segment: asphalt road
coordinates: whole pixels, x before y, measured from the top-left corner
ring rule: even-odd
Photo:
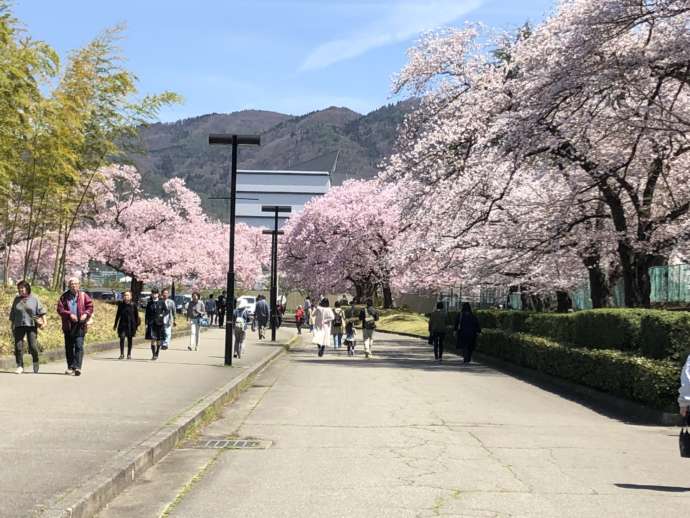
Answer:
[[[690,461],[678,458],[677,429],[627,424],[600,414],[581,405],[481,365],[462,366],[454,356],[439,365],[433,361],[430,347],[417,339],[378,335],[375,358],[368,360],[329,350],[319,359],[310,345],[297,347],[258,377],[252,387],[200,436],[169,455],[136,486],[116,499],[102,518],[170,516],[175,518],[210,517],[415,517],[438,516],[494,517],[684,517],[690,504]],[[265,449],[217,450],[199,448],[207,438],[250,438],[261,441]]]

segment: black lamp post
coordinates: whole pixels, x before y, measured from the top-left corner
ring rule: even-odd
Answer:
[[[234,275],[234,253],[235,231],[235,218],[237,178],[237,157],[239,145],[260,145],[260,136],[254,135],[216,134],[209,134],[209,145],[232,145],[232,151],[231,169],[230,180],[230,225],[229,248],[229,266],[227,276],[227,284],[226,289],[227,293],[225,339],[225,365],[232,365],[233,349],[233,340],[232,317],[235,307],[234,288],[235,284]]]
[[[284,233],[278,230],[278,217],[279,213],[291,213],[291,206],[274,206],[262,205],[262,212],[274,212],[274,230],[264,230],[262,234],[268,234],[272,235],[271,264],[270,304],[271,306],[271,340],[276,341],[277,311],[277,244],[278,236]]]

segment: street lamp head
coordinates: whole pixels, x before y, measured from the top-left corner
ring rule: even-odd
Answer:
[[[276,213],[274,212],[285,213],[291,213],[293,207],[289,206],[280,206],[266,205],[262,205],[261,208],[262,212],[271,212]]]
[[[260,145],[260,135],[244,135],[222,134],[209,134],[209,145],[231,145],[235,144],[242,145]]]

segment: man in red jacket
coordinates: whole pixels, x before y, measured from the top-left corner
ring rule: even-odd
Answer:
[[[93,300],[85,293],[80,291],[80,280],[72,276],[68,281],[69,290],[64,293],[60,298],[57,305],[57,311],[61,318],[64,337],[67,367],[65,374],[70,375],[80,376],[81,374],[84,351],[84,338],[88,328],[88,324],[93,315]]]

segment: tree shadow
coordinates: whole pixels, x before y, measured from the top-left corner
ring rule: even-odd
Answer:
[[[684,487],[673,486],[651,485],[640,484],[618,483],[613,484],[618,488],[628,489],[645,490],[663,492],[675,493],[679,493],[690,492],[690,488]]]

